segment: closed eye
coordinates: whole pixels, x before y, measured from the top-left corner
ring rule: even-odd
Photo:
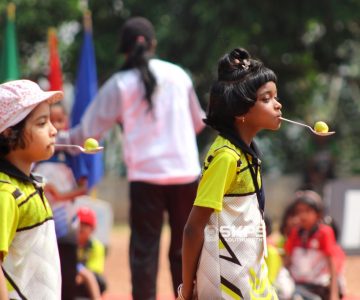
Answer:
[[[38,126],[42,126],[41,127],[46,125],[47,123],[48,121],[49,123],[49,118],[46,116],[40,116],[42,117],[38,118],[37,123]]]

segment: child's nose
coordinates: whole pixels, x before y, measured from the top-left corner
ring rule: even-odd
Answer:
[[[58,131],[52,123],[50,121],[50,132],[52,136],[56,135]]]
[[[281,109],[282,108],[282,104],[277,100],[275,100],[276,102],[276,107],[275,105],[276,109]]]

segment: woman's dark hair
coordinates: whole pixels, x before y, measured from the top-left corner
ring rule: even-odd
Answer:
[[[17,124],[9,128],[11,130],[9,131],[5,131],[1,133],[0,134],[0,157],[3,157],[7,155],[10,151],[15,149],[18,148],[25,148],[26,143],[24,135],[26,121],[28,117],[28,115],[26,118],[21,121]]]
[[[141,17],[134,17],[125,22],[124,26],[122,28],[120,40],[120,52],[128,54],[125,62],[121,68],[121,70],[127,70],[135,68],[139,70],[141,78],[145,87],[145,98],[149,105],[150,109],[152,108],[152,96],[156,86],[156,79],[155,77],[149,68],[148,59],[149,61],[149,51],[153,45],[155,38],[155,32],[153,26],[149,20]]]
[[[240,116],[248,112],[251,107],[256,103],[256,92],[261,86],[270,81],[277,82],[277,77],[273,71],[266,67],[258,60],[252,59],[248,51],[242,48],[236,48],[221,58],[218,64],[218,78],[212,85],[210,93],[210,98],[206,118],[204,122],[208,125],[219,131],[226,129],[233,129],[235,117]]]

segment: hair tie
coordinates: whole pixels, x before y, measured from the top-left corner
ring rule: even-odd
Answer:
[[[241,60],[237,58],[235,58],[234,60],[233,58],[233,63],[238,66],[242,68],[242,69],[246,71],[247,70],[249,69],[250,65],[250,61],[249,59],[245,59]]]
[[[245,58],[242,62],[241,66],[242,66],[244,70],[248,70],[250,66],[250,60],[246,59]]]

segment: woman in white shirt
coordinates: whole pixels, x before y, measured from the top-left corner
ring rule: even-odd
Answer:
[[[87,137],[101,138],[106,131],[116,124],[121,124],[123,131],[124,160],[127,167],[127,174],[130,185],[130,222],[131,230],[130,253],[133,293],[133,299],[139,300],[156,299],[156,277],[158,266],[159,243],[164,211],[168,212],[171,231],[171,241],[169,256],[174,291],[181,281],[181,261],[182,231],[196,194],[197,183],[200,172],[196,136],[204,127],[203,119],[204,113],[199,103],[190,78],[182,68],[169,62],[154,58],[156,44],[155,33],[152,25],[146,18],[136,17],[128,20],[122,28],[120,50],[125,56],[125,62],[120,71],[114,74],[101,88],[84,115],[79,125],[70,131],[69,142],[81,145]]]

